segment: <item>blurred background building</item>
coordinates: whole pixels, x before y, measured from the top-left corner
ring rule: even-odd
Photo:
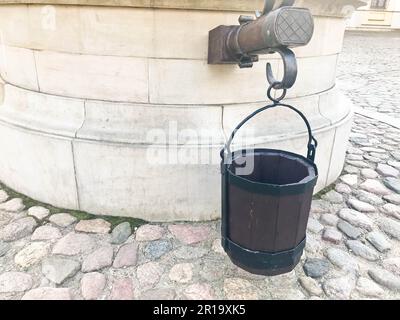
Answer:
[[[399,30],[400,28],[400,0],[368,0],[368,5],[358,8],[354,13],[351,18],[348,22],[348,29],[353,30]]]

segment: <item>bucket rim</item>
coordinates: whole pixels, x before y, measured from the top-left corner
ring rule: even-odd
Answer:
[[[237,186],[252,192],[267,194],[278,194],[282,195],[297,194],[304,192],[306,190],[315,186],[318,178],[318,168],[314,162],[299,154],[287,151],[277,149],[257,148],[255,149],[242,149],[231,152],[228,156],[234,160],[236,156],[239,152],[241,157],[244,154],[249,155],[259,153],[266,153],[289,156],[303,163],[307,167],[308,173],[307,177],[297,182],[288,184],[277,184],[256,182],[235,174],[230,168],[231,163],[225,164],[223,159],[222,164],[228,174],[229,183],[230,182]]]

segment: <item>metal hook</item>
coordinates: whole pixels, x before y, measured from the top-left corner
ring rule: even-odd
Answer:
[[[272,70],[271,64],[267,63],[266,71],[268,82],[272,85],[274,89],[287,89],[291,88],[294,84],[296,80],[297,76],[297,63],[295,55],[290,49],[284,47],[274,51],[279,53],[283,60],[284,69],[284,73],[282,81],[277,81],[274,76]]]

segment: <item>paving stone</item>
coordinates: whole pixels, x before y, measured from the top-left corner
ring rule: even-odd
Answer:
[[[361,171],[361,175],[365,178],[370,179],[374,179],[378,177],[378,173],[375,171],[371,169],[367,168],[366,169],[362,169]]]
[[[153,300],[157,301],[162,300],[173,300],[176,298],[176,294],[175,290],[168,288],[162,288],[160,289],[151,289],[141,294],[140,299],[141,300]]]
[[[339,219],[336,215],[330,214],[323,214],[322,216],[321,214],[320,220],[323,224],[331,226],[336,226],[339,220]]]
[[[353,290],[355,286],[355,280],[354,276],[350,275],[340,277],[327,280],[326,280],[323,286],[324,291],[329,298],[336,299],[345,300],[349,299]]]
[[[1,241],[0,242],[0,257],[4,256],[9,251],[11,247],[12,246],[8,243]]]
[[[42,220],[46,218],[50,215],[50,211],[47,209],[43,207],[39,206],[35,206],[28,209],[28,215],[31,216],[32,216],[39,220]]]
[[[323,294],[323,291],[321,287],[316,280],[313,279],[309,277],[300,277],[299,280],[299,282],[301,285],[310,295],[319,296]]]
[[[330,262],[341,269],[348,271],[354,272],[359,270],[359,267],[357,262],[351,255],[346,252],[340,249],[336,248],[328,248],[327,252],[326,250],[326,255]]]
[[[385,270],[390,271],[397,274],[398,275],[400,275],[400,257],[395,257],[391,258],[383,259],[382,264]]]
[[[356,210],[362,212],[374,212],[376,211],[375,207],[370,204],[354,199],[349,199],[348,202],[349,205]]]
[[[336,185],[335,190],[340,193],[345,194],[349,194],[353,191],[352,190],[349,185],[342,183],[340,183]]]
[[[377,268],[368,271],[369,276],[376,282],[381,285],[391,290],[398,291],[400,291],[400,277],[395,275],[392,273],[383,269],[377,269]]]
[[[184,289],[184,295],[185,299],[192,300],[206,301],[211,300],[215,300],[216,298],[214,291],[210,285],[206,283],[198,283],[190,285]]]
[[[383,195],[381,196],[387,195],[391,193],[391,191],[384,186],[380,181],[371,179],[367,179],[366,181],[359,186],[360,188],[377,195]]]
[[[400,152],[391,152],[391,155],[398,161],[400,161]]]
[[[388,165],[393,167],[397,169],[400,169],[400,161],[395,161],[389,160],[387,163]]]
[[[353,160],[362,161],[364,159],[362,155],[349,154],[347,157],[348,160]]]
[[[393,204],[400,205],[400,195],[398,194],[393,194],[385,196],[384,195],[384,199],[389,202]]]
[[[102,219],[93,219],[91,220],[83,220],[79,221],[75,228],[76,231],[90,233],[96,233],[105,234],[109,233],[111,228],[111,224],[108,222]]]
[[[90,273],[84,274],[81,280],[81,291],[82,295],[85,300],[96,300],[100,299],[103,293],[106,283],[106,278],[104,274],[96,272],[92,272],[94,273]]]
[[[224,284],[224,291],[226,299],[231,300],[258,300],[258,295],[255,286],[251,284],[248,280],[246,280],[239,278],[228,278],[230,279],[225,279]]]
[[[6,241],[6,242],[18,240],[32,234],[32,233],[34,229],[37,225],[36,221],[31,217],[28,217],[16,220],[5,226],[0,230],[0,240]]]
[[[194,226],[179,224],[175,225],[171,225],[168,227],[170,231],[177,239],[186,244],[193,244],[201,242],[206,240],[209,238],[210,230],[207,226]]]
[[[393,204],[385,204],[383,207],[383,211],[389,215],[399,220],[400,220],[400,206]]]
[[[70,289],[66,288],[41,287],[28,291],[22,298],[22,300],[72,300],[71,295]]]
[[[388,165],[379,163],[381,164],[378,164],[377,169],[376,169],[379,174],[385,177],[398,177],[399,175],[399,170],[396,169]]]
[[[317,233],[321,232],[324,228],[324,226],[319,222],[315,219],[311,218],[308,221],[307,230],[311,231],[309,232]]]
[[[201,247],[183,246],[175,250],[173,253],[176,258],[186,260],[195,259],[199,259],[206,255],[209,251],[206,249]]]
[[[359,168],[349,165],[346,165],[344,168],[344,172],[345,172],[349,174],[353,174],[357,175],[359,171]]]
[[[320,200],[316,200],[312,201],[311,208],[311,212],[319,214],[320,213],[329,213],[331,210],[332,206],[328,201],[322,200],[318,199]]]
[[[349,147],[347,151],[348,154],[353,154],[362,155],[363,153],[364,152],[360,150],[360,149],[352,147]]]
[[[373,231],[366,236],[366,238],[378,251],[382,252],[382,253],[390,250],[392,246],[391,242],[381,233],[377,231]]]
[[[132,243],[124,245],[120,248],[114,260],[113,264],[114,268],[120,268],[134,266],[137,264],[138,247],[137,243]]]
[[[207,259],[201,263],[202,267],[202,268],[199,273],[202,278],[210,282],[216,281],[226,276],[226,269],[224,265],[221,265],[221,260]]]
[[[89,235],[76,233],[74,232],[70,232],[58,241],[55,245],[52,252],[53,254],[57,254],[69,256],[81,254],[86,254],[92,251],[96,246],[95,242]]]
[[[168,252],[172,250],[172,245],[170,241],[168,240],[163,240],[165,239],[161,240],[153,241],[147,244],[144,249],[143,252],[146,258],[154,260],[159,258],[161,257]]]
[[[57,284],[61,284],[67,279],[74,276],[80,269],[81,265],[78,261],[66,258],[56,256],[52,256],[47,258],[43,260],[42,265],[42,272],[46,278],[53,282]]]
[[[33,284],[32,276],[26,273],[20,272],[6,272],[0,275],[0,293],[21,292],[31,289],[31,288]]]
[[[337,228],[342,232],[348,237],[351,239],[357,239],[363,234],[363,230],[361,228],[355,227],[349,223],[343,220],[340,220],[337,225]]]
[[[153,241],[161,239],[165,233],[165,229],[163,227],[155,225],[143,225],[138,228],[135,234],[137,242],[138,241]]]
[[[169,279],[176,282],[181,283],[187,283],[191,281],[193,276],[193,265],[190,263],[180,263],[182,264],[177,264],[172,267],[169,273]]]
[[[389,218],[382,218],[381,220],[380,218],[379,225],[380,229],[390,236],[399,240],[400,240],[400,222],[394,220]]]
[[[307,259],[303,267],[305,272],[307,276],[314,278],[318,278],[322,277],[329,272],[330,268],[330,263],[326,260],[315,258],[309,258],[311,259]]]
[[[19,212],[23,210],[24,210],[25,207],[21,198],[15,198],[13,199],[6,201],[8,202],[0,203],[0,210],[2,210],[10,212]]]
[[[364,161],[356,161],[348,160],[347,163],[352,166],[359,168],[367,168],[369,167],[368,163],[367,163]]]
[[[7,193],[3,190],[0,190],[0,203],[1,203],[5,202],[8,198],[9,197]]]
[[[332,203],[334,203],[339,204],[343,202],[343,196],[339,193],[334,190],[332,190],[322,196],[322,200],[323,199]]]
[[[367,278],[360,277],[357,282],[357,291],[358,291],[364,296],[375,298],[378,298],[383,296],[384,292],[384,290],[374,282]]]
[[[346,174],[348,175],[341,176],[340,179],[342,182],[352,187],[356,186],[358,182],[358,176],[354,174]]]
[[[394,191],[399,194],[400,194],[400,179],[390,177],[383,179],[384,184],[390,189]]]
[[[58,239],[62,237],[60,230],[54,227],[46,225],[37,228],[34,232],[31,237],[31,240],[53,240]]]
[[[354,254],[363,258],[370,261],[375,261],[379,259],[379,254],[374,250],[365,245],[361,242],[357,240],[347,240],[346,245]]]
[[[129,278],[124,278],[120,279],[114,279],[112,286],[110,297],[110,300],[133,300],[134,298],[134,289],[132,280]]]
[[[109,241],[113,244],[121,244],[125,242],[128,239],[132,232],[131,229],[129,222],[125,222],[116,226],[113,230],[111,234],[111,241]]]
[[[339,211],[339,217],[348,222],[354,226],[359,227],[365,229],[369,231],[372,230],[372,229],[374,225],[373,221],[364,214],[355,210],[349,209],[343,209]]]
[[[323,240],[331,242],[337,244],[341,242],[342,238],[342,234],[334,228],[330,227],[326,227],[324,231],[322,237]]]
[[[19,266],[22,268],[27,268],[41,261],[43,257],[45,257],[48,253],[50,249],[50,244],[45,242],[33,242],[23,249],[16,254],[14,258],[14,262]]]
[[[358,199],[359,200],[363,202],[368,203],[372,205],[381,205],[385,202],[382,199],[382,197],[363,190],[355,190],[354,194]]]
[[[90,272],[100,270],[106,267],[108,267],[112,265],[113,257],[113,248],[110,246],[105,246],[99,248],[92,253],[90,254],[83,260],[82,269],[83,272]]]
[[[322,245],[320,240],[318,240],[318,241],[309,234],[310,235],[307,235],[306,247],[305,249],[307,252],[314,253],[314,254],[321,250],[322,249]]]
[[[164,268],[163,267],[160,263],[156,262],[149,262],[142,265],[138,266],[137,271],[137,277],[141,285],[141,286],[152,285],[153,285],[158,282],[161,276],[164,272]]]
[[[49,221],[56,225],[60,227],[67,227],[71,225],[77,221],[77,219],[71,215],[67,213],[61,213],[52,215],[49,217]]]

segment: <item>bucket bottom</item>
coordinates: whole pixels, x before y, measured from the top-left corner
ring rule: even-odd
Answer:
[[[222,245],[225,251],[230,258],[232,262],[240,268],[245,270],[253,274],[268,276],[274,276],[290,272],[296,267],[300,260],[306,243],[306,238],[296,247],[290,250],[273,253],[254,251],[244,248],[228,239],[226,238],[222,240]]]

